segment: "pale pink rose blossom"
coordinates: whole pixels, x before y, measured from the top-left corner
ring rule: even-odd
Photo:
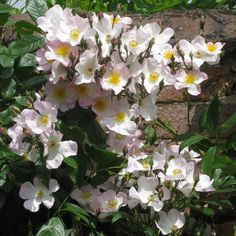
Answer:
[[[185,88],[187,88],[188,93],[194,96],[196,96],[200,94],[201,92],[200,82],[201,83],[209,78],[208,77],[206,73],[202,72],[199,70],[193,70],[186,72],[182,69],[181,69],[179,70],[178,70],[175,76],[176,78],[175,88],[178,90]]]
[[[45,100],[50,102],[55,105],[57,109],[62,110],[60,111],[64,112],[70,109],[71,109],[75,106],[76,98],[74,91],[73,85],[72,85],[68,82],[62,81],[57,82],[59,83],[53,84],[49,82],[45,84],[45,92],[46,96]]]
[[[127,196],[125,193],[121,192],[120,192],[116,194],[116,192],[112,190],[107,190],[109,191],[104,192],[98,197],[98,201],[99,201],[101,208],[100,206],[100,211],[103,212],[107,213],[111,212],[115,212],[119,210],[119,208],[125,206],[127,202]]]
[[[24,207],[32,212],[36,212],[39,210],[39,206],[42,204],[46,206],[47,208],[51,208],[53,206],[54,202],[54,198],[51,193],[58,191],[59,187],[57,180],[53,179],[49,179],[49,185],[48,189],[36,176],[33,181],[33,185],[31,182],[26,182],[22,184],[19,192],[19,196],[23,199],[25,200],[24,205]]]
[[[40,138],[44,146],[44,151],[43,155],[48,157],[47,158],[46,163],[46,167],[49,169],[56,169],[61,165],[64,158],[77,155],[77,153],[78,147],[76,142],[72,141],[62,141],[62,136],[64,135],[58,131],[53,130],[50,132],[48,132],[41,134]]]
[[[162,231],[160,232],[164,235],[167,235],[171,233],[175,233],[175,232],[183,227],[185,223],[185,218],[183,213],[175,209],[171,209],[167,214],[164,212],[163,211],[159,212],[160,220],[159,218],[158,222],[155,221],[157,228]]]
[[[195,188],[196,191],[201,192],[205,192],[216,191],[216,190],[212,185],[214,181],[214,179],[210,180],[210,177],[209,176],[204,174],[200,174],[199,176],[199,180],[196,185]]]

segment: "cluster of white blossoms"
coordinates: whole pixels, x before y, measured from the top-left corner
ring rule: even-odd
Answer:
[[[90,109],[97,115],[97,120],[106,133],[108,149],[123,156],[127,159],[127,165],[118,176],[111,177],[107,183],[100,186],[85,185],[72,191],[71,196],[75,200],[92,214],[98,214],[101,218],[112,214],[122,207],[127,206],[131,209],[138,207],[145,209],[151,209],[153,219],[160,219],[155,223],[164,235],[180,229],[184,224],[184,214],[175,209],[171,204],[174,199],[187,197],[194,191],[214,191],[213,182],[209,177],[200,173],[197,163],[201,160],[198,154],[186,149],[179,153],[179,146],[171,146],[161,143],[151,154],[145,151],[141,126],[144,122],[154,121],[157,117],[157,95],[164,86],[174,86],[177,90],[184,89],[190,94],[195,96],[201,93],[200,83],[207,79],[207,75],[199,70],[203,63],[214,64],[219,62],[222,47],[222,43],[205,42],[204,37],[198,36],[190,42],[181,39],[174,47],[168,43],[175,33],[171,28],[161,29],[158,23],[152,23],[137,27],[132,25],[132,18],[103,14],[97,15],[91,14],[86,18],[73,14],[71,9],[62,9],[58,4],[37,20],[38,25],[46,34],[46,42],[44,48],[37,51],[38,70],[48,73],[48,81],[45,86],[45,102],[38,97],[33,109],[26,109],[15,119],[16,124],[7,131],[12,140],[10,147],[13,151],[29,160],[37,162],[35,147],[39,144],[28,143],[26,137],[30,136],[42,143],[44,147],[44,157],[46,157],[46,168],[51,169],[59,168],[64,158],[75,155],[77,151],[77,144],[73,141],[62,141],[62,134],[54,129],[58,110],[65,112],[73,108],[78,104],[85,109]],[[48,207],[52,207],[43,198],[49,196],[60,187],[55,188],[56,184],[48,189],[37,181],[34,186],[28,182],[22,185],[20,195],[23,199],[31,199],[25,203],[25,207],[33,211],[38,210],[38,206],[41,202]]]
[[[168,145],[162,141],[152,153],[148,155],[142,152],[138,148],[134,149],[131,146],[128,150],[128,162],[126,167],[116,176],[110,177],[108,181],[100,185],[95,188],[89,184],[76,189],[72,191],[71,196],[74,199],[88,211],[93,214],[99,214],[100,219],[106,217],[119,210],[119,207],[128,206],[131,210],[135,208],[147,210],[148,217],[155,221],[156,225],[161,231],[163,235],[172,233],[183,227],[185,220],[184,213],[174,208],[170,208],[174,203],[181,206],[194,191],[201,192],[207,192],[216,191],[212,185],[214,180],[208,176],[200,173],[199,164],[201,160],[200,155],[192,150],[190,152],[187,147],[179,153],[179,145]],[[164,211],[171,209],[167,214]],[[159,221],[155,220],[159,217]]]

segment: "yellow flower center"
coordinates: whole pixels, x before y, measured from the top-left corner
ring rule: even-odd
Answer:
[[[217,49],[217,45],[213,43],[208,43],[207,46],[208,51],[213,52],[215,52]]]
[[[115,139],[120,140],[124,140],[124,136],[122,135],[117,133],[116,135],[115,133]]]
[[[182,170],[178,169],[174,169],[176,170],[173,170],[173,176],[178,176],[176,175],[182,174]]]
[[[104,112],[107,108],[107,103],[105,99],[101,98],[99,99],[97,99],[95,103],[94,107],[97,111]]]
[[[29,159],[28,153],[26,153],[22,156],[24,161],[28,161]]]
[[[202,58],[203,55],[202,54],[200,51],[197,51],[193,54],[194,58],[198,58],[198,59]]]
[[[112,36],[109,34],[107,34],[106,37],[106,42],[109,43],[111,42]]]
[[[69,47],[66,45],[62,45],[60,46],[56,49],[55,53],[59,56],[65,57],[69,55]]]
[[[129,43],[129,44],[132,48],[136,48],[140,45],[139,44],[137,41],[133,40],[132,39]]]
[[[149,77],[149,80],[152,82],[157,82],[159,78],[159,76],[157,72],[152,72]]]
[[[51,149],[56,149],[58,146],[58,142],[55,140],[50,140],[48,144],[48,147]]]
[[[125,121],[126,114],[123,112],[121,112],[116,115],[116,121],[120,123],[121,123]]]
[[[117,17],[111,16],[110,15],[110,19],[112,23],[113,24],[117,24],[121,21],[121,17],[115,16]]]
[[[174,224],[171,228],[171,232],[174,232],[178,230],[177,226],[175,225]]]
[[[41,190],[40,190],[36,192],[36,198],[43,198],[44,196],[44,192]]]
[[[85,191],[87,192],[83,192],[81,197],[82,197],[83,200],[87,200],[92,196],[91,192],[89,192]]]
[[[79,96],[86,96],[87,95],[89,90],[87,86],[85,85],[80,85],[76,87],[76,94]]]
[[[110,208],[115,209],[117,207],[118,203],[118,201],[114,199],[112,200],[108,200],[107,206]]]
[[[70,34],[70,38],[73,40],[78,40],[78,39],[80,35],[80,31],[78,29],[75,29],[71,30]]]
[[[150,167],[150,160],[151,159],[147,158],[143,160],[142,165],[145,169],[149,169]]]
[[[39,121],[41,125],[46,126],[48,125],[49,120],[47,115],[42,115],[41,117],[40,115]]]
[[[174,51],[173,50],[169,50],[164,53],[164,58],[169,59],[167,60],[171,60],[172,57],[174,57]]]
[[[53,92],[53,96],[56,100],[60,100],[63,101],[66,97],[66,90],[62,87],[59,87],[55,88]]]
[[[194,84],[197,79],[197,76],[192,74],[187,74],[185,78],[185,82],[188,84]]]
[[[150,201],[155,201],[155,195],[153,194],[151,194],[148,198],[149,201],[152,202]]]
[[[92,76],[93,74],[93,68],[87,68],[87,70],[86,71],[88,76]]]
[[[109,83],[113,85],[117,85],[120,84],[121,81],[121,77],[119,73],[114,72],[114,74],[113,72],[109,78]]]

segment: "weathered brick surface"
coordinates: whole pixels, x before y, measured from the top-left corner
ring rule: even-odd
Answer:
[[[160,119],[167,121],[174,130],[179,134],[184,133],[188,130],[187,111],[187,103],[179,103],[165,104],[159,103],[157,104],[158,108],[158,117],[160,117]],[[169,139],[171,137],[170,133],[169,133],[161,128],[158,127],[157,129],[157,133],[163,138],[165,139]]]

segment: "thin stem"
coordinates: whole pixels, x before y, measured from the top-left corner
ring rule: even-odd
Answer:
[[[191,103],[190,96],[186,90],[185,92],[187,100],[187,115],[188,129],[188,133],[190,133],[191,125],[190,121],[190,117]]]

